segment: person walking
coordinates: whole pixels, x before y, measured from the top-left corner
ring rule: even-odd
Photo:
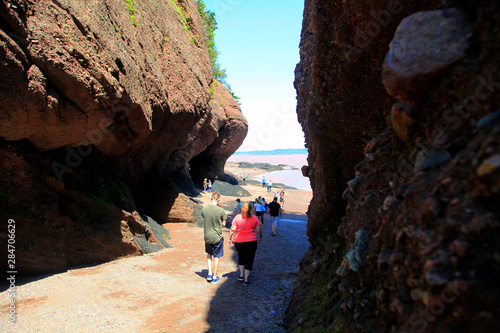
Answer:
[[[210,193],[212,190],[212,184],[211,180],[208,180],[208,189]]]
[[[205,178],[203,182],[204,193],[205,191],[206,193],[208,185],[207,178]]]
[[[277,227],[279,224],[281,216],[282,218],[282,213],[281,206],[278,202],[278,198],[274,197],[273,201],[268,205],[268,212],[271,217],[272,226],[272,230],[271,235],[276,236]]]
[[[262,204],[261,210],[262,212],[262,216],[261,221],[263,225],[265,221],[265,217],[267,210],[268,205],[265,199],[266,198],[262,198],[261,200]]]
[[[258,198],[256,198],[254,204],[254,210],[255,214],[259,220],[263,223],[263,205],[260,197]]]
[[[241,205],[241,201],[238,197],[238,199],[236,199],[237,205],[235,211],[236,215],[241,214],[242,204]]]
[[[202,211],[202,216],[204,223],[204,231],[205,251],[207,255],[208,272],[207,277],[208,282],[216,283],[220,280],[218,276],[219,258],[223,256],[223,250],[224,240],[222,236],[222,226],[225,226],[227,217],[224,209],[218,206],[220,199],[220,192],[213,192],[211,196],[211,204],[204,207]],[[213,263],[213,271],[212,268],[212,261]]]
[[[242,213],[233,219],[229,237],[229,246],[234,242],[235,248],[238,254],[238,264],[239,274],[238,281],[242,281],[245,286],[250,284],[249,279],[253,266],[255,255],[257,248],[257,243],[262,244],[262,230],[260,222],[256,217],[252,215],[252,208],[250,202],[245,202],[242,207]]]
[[[262,178],[262,187],[265,187],[266,185],[266,179],[264,175]]]
[[[268,180],[270,181],[267,183],[267,192],[272,192],[272,184],[273,186],[272,180]]]
[[[280,197],[279,201],[281,205],[282,203],[283,208],[285,204],[285,190],[281,190],[280,193]]]

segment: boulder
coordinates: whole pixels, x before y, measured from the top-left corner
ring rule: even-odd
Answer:
[[[250,192],[249,192],[241,186],[239,185],[233,185],[227,182],[221,181],[215,181],[213,185],[212,186],[212,192],[218,191],[221,195],[225,196],[244,197],[251,196]]]
[[[465,13],[460,9],[454,8],[416,13],[404,19],[400,24],[390,45],[390,49],[385,59],[382,74],[382,79],[388,93],[400,100],[414,105],[419,104],[422,95],[438,83],[441,76],[452,68],[465,58],[468,45],[473,33],[472,28]]]

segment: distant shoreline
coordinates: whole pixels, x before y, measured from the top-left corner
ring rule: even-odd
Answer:
[[[303,149],[278,149],[272,150],[250,151],[236,152],[232,155],[289,155],[304,154],[308,154],[308,150],[305,148],[301,148]]]
[[[226,167],[231,170],[231,173],[235,175],[247,174],[247,180],[260,181],[262,176],[266,176],[266,178],[274,183],[281,183],[287,186],[293,187],[297,189],[308,191],[312,191],[309,181],[310,180],[302,176],[301,167],[307,164],[307,154],[265,155],[245,155],[234,155],[229,158],[227,162]]]
[[[292,168],[296,168],[300,169],[304,165],[308,164],[307,160],[308,154],[265,154],[260,155],[244,154],[233,154],[226,162],[233,163],[246,162],[251,164],[258,163],[268,163],[272,165],[286,165]]]

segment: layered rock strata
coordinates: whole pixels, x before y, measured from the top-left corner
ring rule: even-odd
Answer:
[[[223,177],[223,163],[241,144],[246,134],[247,125],[238,105],[224,87],[213,80],[204,37],[204,29],[194,0],[130,2],[112,0],[87,2],[67,0],[59,1],[5,1],[0,2],[0,128],[2,198],[1,213],[3,234],[8,219],[15,219],[18,232],[18,256],[44,263],[35,267],[20,260],[19,272],[34,274],[63,269],[70,266],[108,260],[125,255],[148,252],[152,243],[164,246],[161,231],[154,241],[146,230],[157,226],[148,217],[141,218],[136,211],[152,216],[159,223],[183,220],[195,221],[191,218],[170,217],[163,207],[155,208],[155,202],[183,202],[175,199],[183,189],[192,194],[196,194],[194,183],[202,176],[198,170],[206,170],[212,178]],[[123,231],[131,213],[139,227],[130,228],[130,235]],[[191,160],[204,152],[207,157],[196,161],[196,168],[189,168]],[[219,94],[211,94],[210,85],[217,87]],[[103,207],[117,210],[107,215]],[[86,240],[83,245],[73,239]]]
[[[315,195],[309,209],[309,236],[313,246],[302,262],[300,275],[288,315],[291,329],[299,327],[304,331],[377,332],[492,332],[498,324],[498,288],[493,281],[499,273],[497,256],[499,185],[499,78],[500,49],[499,4],[494,1],[473,1],[447,2],[436,11],[437,3],[402,4],[400,16],[377,34],[372,30],[373,38],[354,61],[348,48],[359,36],[360,26],[368,29],[378,21],[373,15],[387,9],[388,3],[305,1],[306,6],[301,45],[301,61],[295,74],[299,103],[298,112],[310,151],[308,171]],[[394,100],[383,91],[382,80],[389,94],[400,101]]]

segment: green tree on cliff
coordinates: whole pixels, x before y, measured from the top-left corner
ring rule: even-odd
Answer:
[[[203,0],[197,0],[198,9],[204,25],[205,31],[205,38],[207,46],[214,79],[218,80],[220,82],[227,88],[234,98],[238,100],[240,98],[235,95],[230,86],[226,81],[227,75],[226,69],[221,68],[217,58],[218,58],[219,53],[215,45],[214,33],[217,28],[217,21],[216,23],[215,13],[210,11],[206,9],[206,6]]]
[[[226,70],[221,68],[217,58],[218,58],[219,53],[215,45],[214,33],[217,28],[217,23],[215,17],[215,13],[210,11],[206,9],[206,6],[203,0],[197,0],[198,9],[204,25],[205,31],[205,38],[208,49],[209,57],[212,68],[214,78],[221,82],[221,83],[225,83],[227,76]]]

